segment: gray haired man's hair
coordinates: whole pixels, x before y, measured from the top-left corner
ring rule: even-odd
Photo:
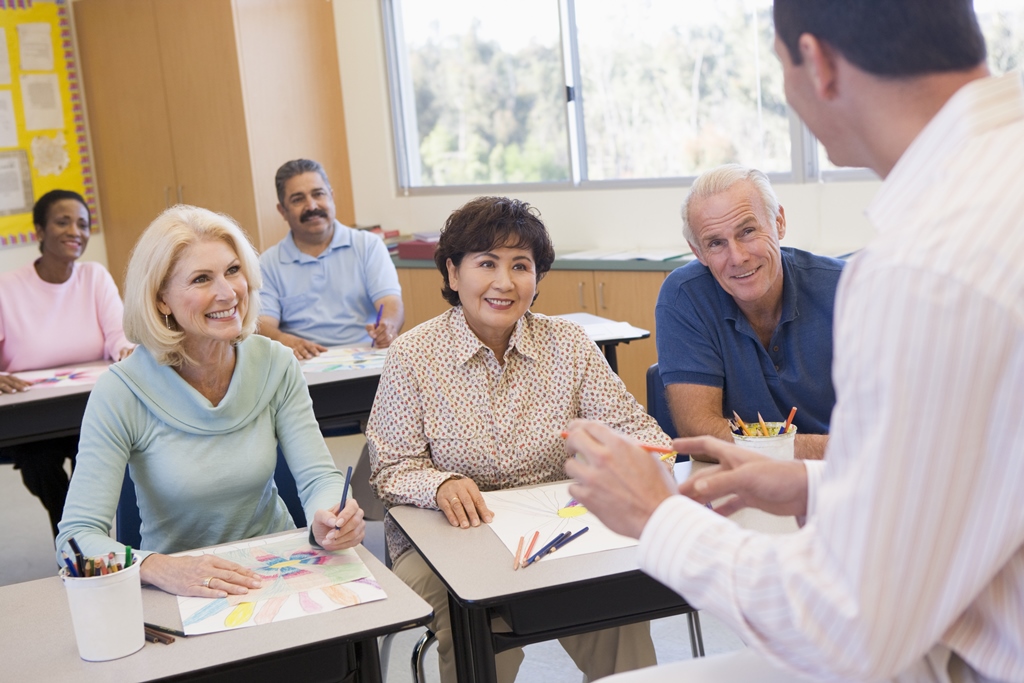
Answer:
[[[284,163],[277,171],[275,177],[275,181],[277,196],[280,204],[284,207],[285,201],[285,184],[291,178],[305,173],[314,172],[318,173],[322,178],[330,190],[330,183],[325,171],[321,165],[317,161],[306,159],[296,159]]]
[[[694,200],[703,200],[725,192],[738,182],[747,181],[751,182],[758,192],[768,213],[766,217],[772,224],[779,215],[779,202],[767,176],[761,171],[738,164],[725,164],[703,174],[696,179],[682,205],[683,234],[688,243],[695,247],[699,247],[690,219],[689,212]]]

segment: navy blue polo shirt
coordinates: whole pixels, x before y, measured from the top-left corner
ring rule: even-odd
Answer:
[[[716,282],[709,269],[696,260],[670,273],[662,286],[656,308],[657,340],[659,369],[665,385],[683,383],[723,388],[723,417],[735,411],[746,421],[754,421],[759,411],[766,421],[784,421],[793,405],[799,407],[794,421],[800,433],[827,434],[835,397],[831,376],[833,314],[836,289],[845,262],[786,247],[782,251],[783,277],[783,303],[780,321],[766,349],[732,297]]]

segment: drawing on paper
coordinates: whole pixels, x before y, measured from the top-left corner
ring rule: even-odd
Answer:
[[[637,541],[611,531],[583,506],[572,498],[568,491],[569,482],[560,482],[555,484],[527,488],[482,492],[488,507],[495,515],[489,526],[514,556],[521,536],[528,543],[535,531],[540,533],[535,548],[539,548],[559,534],[568,531],[574,533],[588,526],[589,531],[551,555],[549,559],[567,557],[636,545]]]
[[[318,356],[303,362],[302,367],[303,373],[314,372],[327,372],[341,370],[365,370],[382,368],[387,354],[387,349],[375,349],[368,347],[345,347],[343,348],[332,348]]]
[[[83,368],[65,368],[15,373],[17,377],[37,387],[55,387],[77,385],[90,385],[95,384],[99,376],[108,369],[104,366]]]
[[[178,601],[184,632],[189,635],[214,632],[281,621],[302,616],[335,610],[357,604],[383,599],[387,596],[373,578],[369,570],[353,549],[330,552],[309,545],[307,532],[215,549],[219,556],[253,570],[260,576],[264,586],[243,595],[216,599],[178,596]]]

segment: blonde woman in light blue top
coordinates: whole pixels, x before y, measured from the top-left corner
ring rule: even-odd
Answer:
[[[344,511],[338,509],[344,485],[319,432],[299,364],[287,347],[253,334],[259,309],[260,273],[255,251],[239,227],[228,217],[199,208],[180,206],[165,211],[146,230],[133,252],[126,279],[125,333],[140,345],[137,352],[102,375],[90,397],[82,426],[78,460],[57,538],[58,557],[73,536],[86,555],[101,555],[122,547],[108,537],[126,465],[135,483],[142,523],[141,579],[174,594],[216,597],[243,593],[260,585],[255,573],[215,556],[171,557],[169,553],[272,533],[295,527],[273,481],[279,444],[294,477],[310,526],[310,541],[332,551],[361,543],[365,528],[362,511],[350,495]]]

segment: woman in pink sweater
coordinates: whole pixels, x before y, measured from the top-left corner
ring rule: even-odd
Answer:
[[[84,199],[77,192],[54,190],[42,196],[34,205],[33,216],[41,257],[26,266],[0,275],[0,394],[29,390],[31,385],[10,373],[70,365],[103,359],[119,360],[131,353],[132,346],[122,331],[123,306],[114,282],[109,273],[98,263],[76,263],[88,244],[91,228],[91,216]],[[65,458],[75,458],[78,436],[72,436],[2,449],[2,454],[11,458],[20,470],[26,487],[42,501],[48,512],[55,537],[68,487],[68,478],[63,468]]]

